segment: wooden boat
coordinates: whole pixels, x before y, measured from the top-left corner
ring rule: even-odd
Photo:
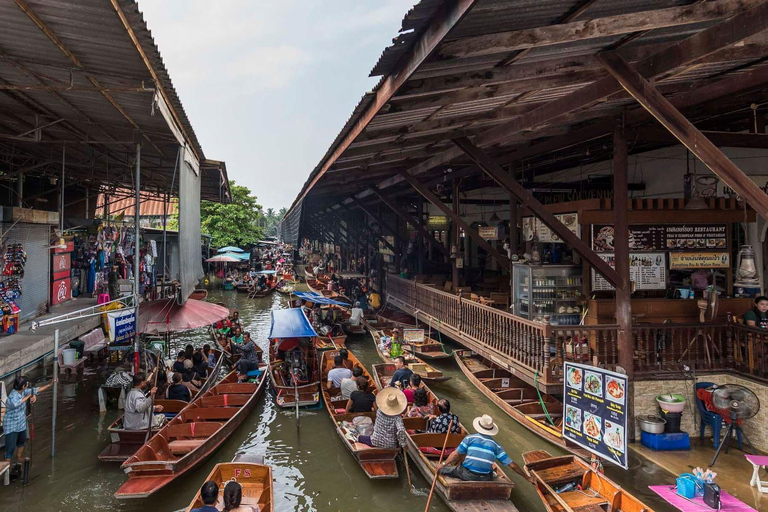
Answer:
[[[415,373],[419,374],[424,381],[431,382],[440,382],[449,380],[451,376],[446,376],[439,370],[433,367],[422,360],[416,357],[412,354],[404,350],[403,355],[407,366]],[[394,333],[390,330],[369,329],[371,334],[379,357],[386,363],[394,364],[394,360],[390,355],[385,353],[381,348],[381,336],[386,335],[390,336]]]
[[[291,295],[295,291],[295,287],[291,285],[288,281],[283,280],[278,283],[276,290],[280,293],[286,295]]]
[[[234,288],[234,283],[230,281],[224,281],[223,286],[223,290],[227,290],[227,291],[235,289]]]
[[[398,478],[399,475],[395,458],[400,452],[400,448],[387,449],[377,448],[356,442],[345,424],[350,423],[357,417],[369,417],[375,422],[376,413],[345,413],[346,399],[341,398],[340,389],[336,388],[328,389],[323,385],[322,393],[325,406],[337,432],[343,443],[357,461],[368,477],[374,479]],[[328,373],[334,366],[334,357],[340,353],[335,350],[324,351],[322,357],[322,380],[326,382]],[[375,385],[372,377],[351,351],[347,356],[354,366],[360,366],[363,370],[363,375],[368,378],[371,383],[369,390],[376,395],[379,388]]]
[[[377,312],[377,320],[384,324],[389,324],[406,329],[421,328],[426,327],[423,323],[419,322],[412,316],[403,312],[384,307]]]
[[[276,404],[282,408],[295,408],[297,399],[299,407],[313,406],[320,403],[320,372],[316,341],[317,336],[299,338],[299,346],[285,354],[286,360],[279,359],[277,348],[282,338],[270,338],[270,379],[273,387],[277,393]],[[300,327],[307,326],[312,333],[316,334],[300,308],[273,311],[273,326],[275,314],[295,315],[295,319],[306,323]]]
[[[623,512],[654,512],[651,508],[606,477],[593,471],[587,463],[573,455],[553,457],[546,451],[538,450],[522,454],[526,473],[534,477],[536,490],[549,512],[596,512],[600,511]],[[580,489],[575,488],[569,491],[560,491],[567,484],[581,485]]]
[[[264,363],[263,370],[256,383],[237,383],[237,373],[233,371],[196,401],[191,403],[166,425],[121,466],[129,478],[114,494],[119,499],[148,497],[205,461],[235,430],[247,418],[263,393],[266,381]]]
[[[420,359],[432,360],[445,359],[452,357],[452,354],[445,351],[443,344],[429,337],[425,337],[423,342],[410,343],[406,345],[407,349]]]
[[[108,428],[111,443],[98,455],[99,460],[105,462],[124,462],[141,448],[146,440],[146,429],[134,430],[127,430],[123,428],[123,419],[124,415],[120,415]],[[217,382],[225,359],[224,351],[211,349],[216,358],[216,366],[207,368],[208,377],[202,381],[202,385],[191,399],[190,403],[200,397]],[[189,404],[183,401],[166,399],[158,396],[154,404],[163,406],[163,412],[169,420],[173,418]],[[153,428],[152,435],[156,434],[161,429]]]
[[[241,293],[249,293],[250,285],[249,283],[241,282],[240,282],[235,285],[236,290]]]
[[[541,392],[541,400],[536,389],[497,364],[478,355],[472,355],[471,351],[460,350],[454,352],[457,363],[468,379],[485,395],[512,418],[531,431],[552,443],[580,457],[589,459],[590,455],[588,451],[562,438],[562,402],[553,396]],[[547,412],[554,422],[554,425],[547,420]],[[545,413],[542,401],[546,407]]]
[[[265,297],[269,295],[275,291],[277,286],[277,282],[273,280],[272,285],[264,290],[256,291],[249,293],[249,298],[260,298]]]
[[[241,506],[249,506],[262,512],[270,512],[274,511],[273,480],[271,467],[260,462],[256,462],[256,458],[247,455],[237,454],[231,463],[218,463],[204,481],[215,481],[219,487],[220,497],[216,504],[219,509],[223,509],[223,494],[224,488],[229,481],[235,481],[242,486],[242,495]],[[194,509],[204,506],[199,490],[185,512],[190,512]]]
[[[342,324],[345,331],[349,334],[365,334],[365,328],[362,322],[357,325],[351,325],[348,321]]]
[[[208,290],[204,289],[195,289],[189,297],[191,299],[198,300],[202,301],[206,299],[208,294]]]
[[[325,337],[319,336],[315,339],[315,346],[317,350],[329,350],[333,349],[337,350],[342,348],[346,348],[346,343],[347,335],[341,334],[343,335],[333,335]]]

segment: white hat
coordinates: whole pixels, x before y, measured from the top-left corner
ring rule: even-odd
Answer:
[[[407,398],[401,390],[393,387],[386,387],[378,392],[376,398],[376,406],[385,414],[391,416],[396,416],[402,414],[405,410],[407,406]]]
[[[498,427],[491,416],[484,414],[483,416],[475,418],[473,421],[473,427],[479,432],[477,433],[493,436],[497,435],[499,431]]]

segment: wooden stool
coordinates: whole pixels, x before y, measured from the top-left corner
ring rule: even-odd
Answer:
[[[768,481],[761,481],[759,474],[760,468],[768,468],[768,456],[763,456],[747,454],[744,457],[753,465],[753,472],[750,484],[753,487],[757,487],[758,491],[762,493],[768,493]]]

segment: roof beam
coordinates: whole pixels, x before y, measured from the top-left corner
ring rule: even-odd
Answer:
[[[764,219],[768,219],[768,196],[689,121],[683,115],[628,63],[617,54],[602,52],[599,57],[604,66],[639,103],[649,112],[700,160],[724,182],[746,200],[749,205]]]
[[[522,206],[526,207],[548,227],[559,236],[561,240],[582,256],[598,272],[602,275],[617,288],[622,284],[621,278],[616,271],[596,254],[589,245],[566,227],[551,213],[527,190],[515,180],[497,163],[466,138],[454,139],[455,144],[464,152],[485,172],[505,190],[517,197]]]
[[[726,18],[760,4],[763,0],[717,0],[709,2],[699,2],[679,7],[637,12],[607,17],[507,32],[462,38],[442,45],[438,54],[445,59],[450,59],[499,54],[535,47],[569,43],[583,40],[617,36],[658,29],[705,22]]]

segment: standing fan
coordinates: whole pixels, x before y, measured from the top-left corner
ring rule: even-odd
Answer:
[[[748,446],[752,447],[752,445],[736,421],[749,419],[755,416],[760,409],[760,403],[758,397],[750,390],[744,386],[732,384],[728,384],[714,388],[712,395],[712,405],[716,408],[729,411],[731,421],[726,430],[725,435],[718,448],[710,465],[714,465],[724,445],[730,444],[732,433],[735,429],[742,437]],[[726,446],[726,454],[729,447]]]
[[[719,304],[718,292],[711,286],[706,298],[697,300],[697,305],[699,309],[699,320],[702,325],[715,320],[717,316]],[[704,338],[704,347],[708,365],[711,367],[712,359],[712,352],[717,352],[720,356],[720,351],[714,343],[710,334],[701,329],[697,329],[696,333],[690,341],[688,346],[678,359],[678,363],[681,363],[694,344],[698,340],[700,336]]]

